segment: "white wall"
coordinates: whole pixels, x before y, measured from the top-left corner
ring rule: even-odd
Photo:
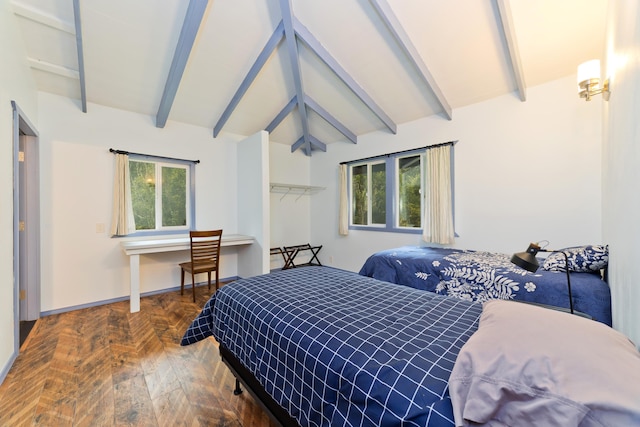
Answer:
[[[328,188],[311,199],[311,236],[315,243],[324,244],[320,259],[325,263],[357,272],[367,257],[375,251],[405,245],[421,244],[419,235],[350,230],[349,237],[338,236],[338,194],[337,187],[339,162],[455,140],[459,141],[455,147],[455,220],[458,237],[454,247],[510,253],[526,249],[529,242],[547,239],[551,248],[602,242],[601,223],[601,105],[597,102],[586,103],[578,98],[574,75],[553,82],[528,89],[526,102],[521,102],[514,93],[463,108],[454,109],[452,122],[436,115],[398,126],[397,136],[381,131],[358,137],[358,144],[340,143],[330,145],[325,153],[314,153],[311,162],[311,183]]]
[[[606,77],[610,77],[612,94],[609,102],[597,101],[604,104],[603,209],[603,234],[610,244],[610,261],[609,280],[612,291],[613,327],[625,333],[640,347],[640,266],[637,255],[638,241],[640,237],[640,193],[637,188],[640,181],[640,109],[640,34],[637,30],[640,17],[640,4],[636,2],[610,2],[607,28]]]
[[[31,72],[26,62],[26,52],[18,25],[9,1],[0,1],[0,51],[2,55],[0,62],[0,240],[2,244],[0,248],[0,382],[5,376],[14,353],[15,327],[14,317],[13,232],[13,126],[11,100],[15,101],[31,123],[37,127],[37,96]]]
[[[271,234],[270,247],[290,246],[307,243],[311,243],[310,230],[310,209],[312,196],[295,194],[271,193],[270,198]],[[313,185],[310,181],[310,157],[305,155],[301,149],[291,153],[291,145],[271,143],[269,149],[270,173],[270,182],[283,184],[304,185]],[[283,257],[275,254],[271,259],[271,268],[281,268],[283,264]],[[309,257],[303,258],[307,254],[301,253],[300,258],[295,260],[304,262]]]
[[[111,217],[114,157],[107,149],[112,148],[134,152],[187,159],[198,159],[202,162],[196,166],[196,228],[201,229],[222,228],[225,233],[237,234],[237,217],[236,140],[226,137],[213,139],[209,129],[169,121],[164,129],[156,128],[152,117],[89,103],[87,113],[82,113],[75,101],[51,94],[39,93],[42,225],[42,311],[55,310],[129,295],[129,260],[120,247],[121,239],[111,238],[108,233]],[[155,254],[141,257],[141,293],[180,286],[180,270],[177,264],[189,258],[186,252]],[[231,248],[223,248],[220,277],[234,277],[237,273],[237,252]],[[107,232],[97,233],[97,224],[104,224]]]
[[[238,273],[240,277],[248,277],[269,273],[269,260],[268,249],[270,240],[269,235],[269,199],[268,195],[269,173],[269,140],[267,131],[260,131],[238,143],[238,161],[236,173],[239,192],[237,197],[238,203],[237,213],[238,219],[238,232],[242,234],[254,236],[256,243],[241,248],[238,260]]]

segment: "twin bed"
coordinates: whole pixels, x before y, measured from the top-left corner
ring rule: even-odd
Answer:
[[[640,423],[640,356],[634,346],[620,334],[601,323],[564,313],[510,301],[496,301],[486,304],[427,292],[328,267],[305,267],[239,280],[224,286],[214,294],[184,335],[181,345],[188,345],[213,336],[219,344],[222,357],[240,381],[254,393],[281,425],[322,426],[459,426],[498,420],[504,424],[529,425],[535,420],[541,425],[560,416],[578,421],[562,425],[635,425]],[[543,362],[556,352],[562,361],[567,351],[585,353],[576,361],[569,358],[568,372],[553,372],[561,363],[554,363],[552,368]],[[509,358],[505,353],[526,348],[526,343],[531,343],[528,355]],[[508,372],[516,377],[500,379],[494,375],[486,382],[487,373]],[[593,387],[583,387],[598,369],[606,373],[594,379]],[[583,392],[608,389],[606,398]],[[532,375],[530,371],[532,366],[542,366],[542,372]],[[506,330],[491,329],[491,323],[506,326]],[[523,367],[509,366],[508,360],[523,363]],[[534,380],[533,384],[520,384],[518,379]],[[552,334],[572,331],[555,339]],[[474,372],[475,367],[484,367],[485,372]],[[541,329],[545,322],[555,327]]]
[[[565,260],[555,255],[546,261],[540,260],[541,267],[535,273],[531,273],[511,263],[509,255],[499,253],[443,248],[408,246],[377,252],[368,258],[361,269],[360,274],[381,280],[471,301],[484,302],[495,299],[516,300],[562,308],[569,308],[567,278],[564,269]],[[568,249],[573,302],[575,310],[610,326],[612,325],[610,288],[604,279],[608,258],[608,249],[601,246],[585,246]]]

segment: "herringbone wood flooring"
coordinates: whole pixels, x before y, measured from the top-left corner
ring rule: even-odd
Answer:
[[[210,296],[205,286],[197,288],[196,304],[192,302],[191,292],[173,292],[142,298],[140,313],[130,313],[127,301],[40,318],[0,388],[0,426],[221,426],[273,426],[269,419],[247,392],[233,396],[234,377],[220,359],[217,344],[212,338],[187,347],[179,347],[179,339]]]

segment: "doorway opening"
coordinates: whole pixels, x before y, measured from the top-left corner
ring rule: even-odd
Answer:
[[[14,169],[14,267],[14,317],[15,321],[14,344],[14,352],[16,357],[20,347],[29,334],[40,315],[40,234],[39,177],[39,155],[38,132],[14,101],[12,101],[14,126],[13,137],[14,157],[13,161]]]

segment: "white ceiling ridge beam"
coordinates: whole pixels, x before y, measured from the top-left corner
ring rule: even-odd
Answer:
[[[391,119],[353,78],[349,74],[331,55],[304,25],[302,25],[294,16],[293,21],[294,29],[298,38],[310,48],[332,71],[337,76],[346,84],[349,88],[385,125],[393,134],[397,134],[397,126]]]
[[[426,84],[435,96],[448,120],[452,120],[452,109],[439,86],[408,35],[392,10],[386,0],[369,0],[393,36],[408,58],[413,64]]]
[[[297,96],[294,96],[287,104],[270,123],[264,130],[270,133],[274,131],[284,119],[297,105]]]
[[[208,4],[208,0],[190,0],[183,23],[163,92],[156,116],[156,127],[161,128],[165,126],[186,66]]]
[[[36,69],[61,76],[73,79],[79,79],[81,74],[76,70],[65,67],[47,62],[32,58],[27,58],[30,67]]]
[[[229,118],[250,86],[257,76],[264,65],[284,36],[284,26],[282,20],[280,22],[254,63],[247,74],[216,124],[213,133],[214,138],[218,135]]]
[[[75,29],[74,25],[59,18],[45,13],[40,10],[34,8],[17,2],[11,2],[11,4],[14,14],[46,26],[74,35],[75,33]]]
[[[280,0],[280,6],[282,17],[282,21],[284,25],[284,35],[288,51],[296,95],[296,101],[302,127],[306,154],[311,156],[311,146],[308,119],[305,103],[305,98],[300,67],[299,53],[293,23],[293,17],[290,0]]]
[[[497,0],[502,30],[505,36],[508,48],[512,68],[518,88],[519,96],[522,102],[526,101],[526,86],[524,78],[523,70],[520,59],[520,54],[517,42],[517,38],[515,32],[515,24],[514,26],[510,5],[508,0]]]
[[[305,104],[320,116],[353,143],[357,143],[357,136],[320,105],[317,102],[307,95],[305,95]]]
[[[74,18],[76,40],[77,54],[79,73],[79,80],[81,96],[81,108],[84,113],[87,113],[87,99],[86,95],[85,72],[83,48],[81,18],[79,0],[73,0]]]

